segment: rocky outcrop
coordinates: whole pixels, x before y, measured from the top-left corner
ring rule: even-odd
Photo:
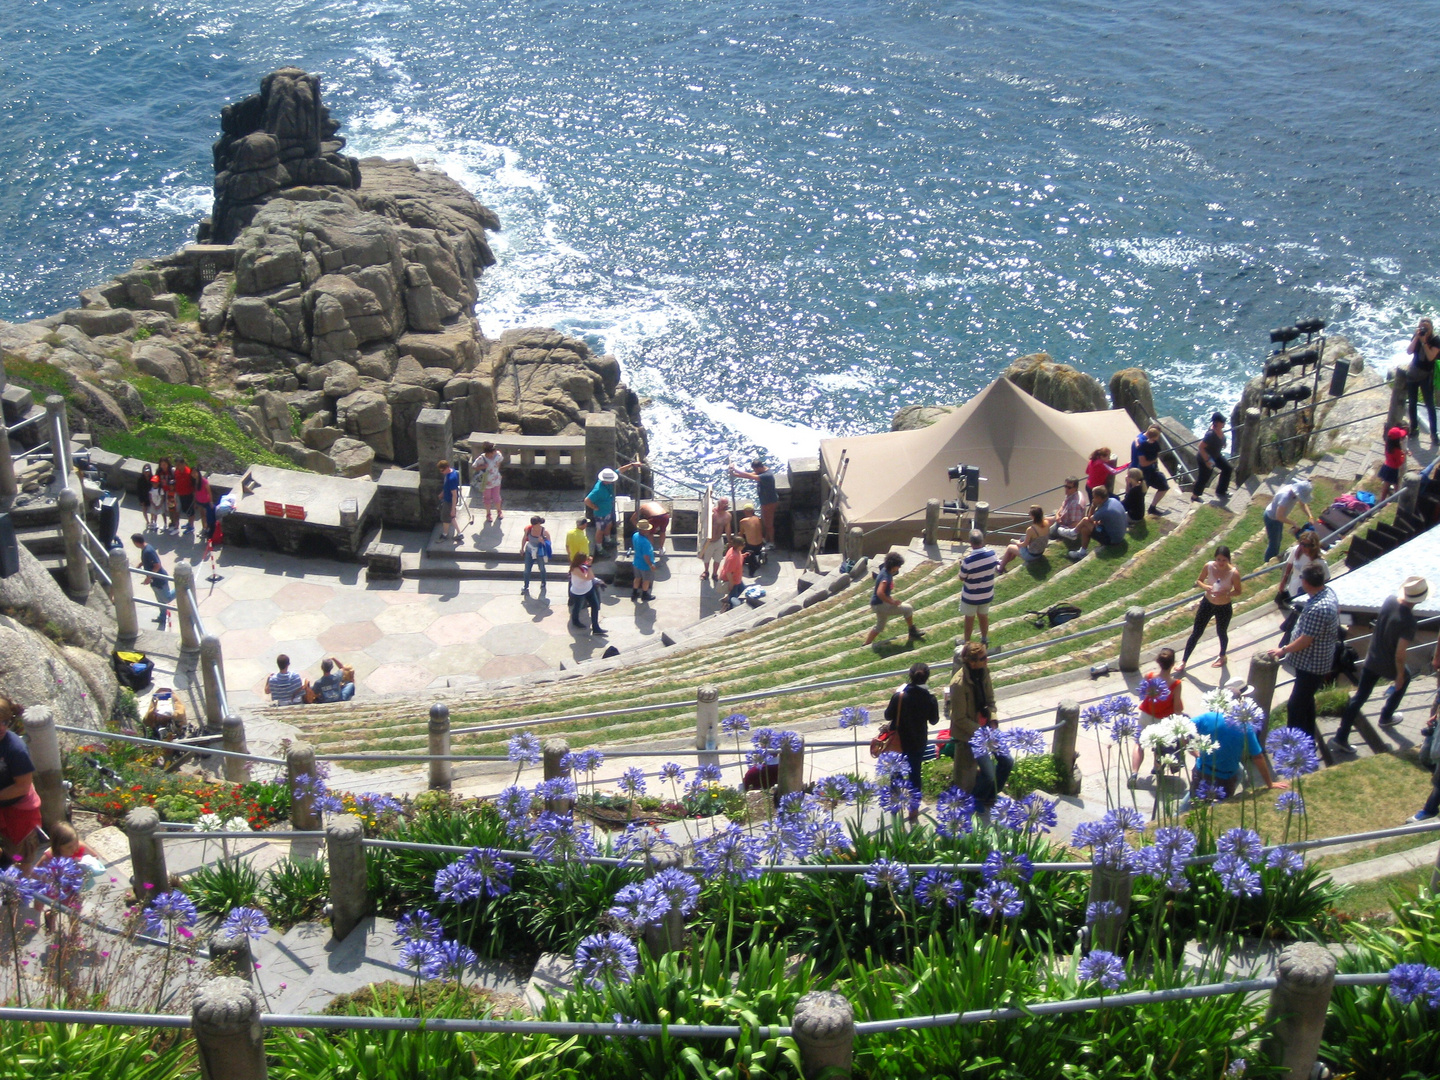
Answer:
[[[1116,371],[1110,379],[1109,388],[1110,401],[1112,409],[1125,409],[1138,428],[1144,429],[1153,422],[1157,415],[1149,378],[1144,369],[1128,368]]]
[[[1022,357],[1012,363],[1002,374],[1035,398],[1054,408],[1067,412],[1079,412],[1103,410],[1109,408],[1103,387],[1097,379],[1069,365],[1056,363],[1044,352]]]
[[[935,406],[914,404],[902,407],[892,417],[891,432],[923,429],[932,425],[944,416],[953,411],[955,406]]]

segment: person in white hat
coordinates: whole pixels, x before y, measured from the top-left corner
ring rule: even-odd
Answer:
[[[608,467],[600,471],[596,483],[584,500],[589,515],[595,524],[595,546],[597,550],[604,545],[611,534],[615,524],[615,486],[619,478],[617,471]]]
[[[1394,680],[1394,688],[1381,709],[1379,724],[1387,728],[1401,722],[1396,710],[1408,686],[1409,674],[1406,665],[1407,648],[1415,640],[1418,630],[1414,607],[1427,599],[1429,588],[1426,578],[1414,576],[1405,579],[1397,595],[1388,597],[1382,605],[1373,626],[1369,646],[1356,689],[1343,711],[1340,726],[1329,745],[1333,750],[1346,754],[1354,754],[1347,739],[1357,717],[1379,681],[1386,678]]]
[[[1263,517],[1268,542],[1262,562],[1278,558],[1281,552],[1285,526],[1294,507],[1298,502],[1311,525],[1317,525],[1317,519],[1310,506],[1313,495],[1313,488],[1310,482],[1302,479],[1283,486],[1275,492],[1265,510]]]

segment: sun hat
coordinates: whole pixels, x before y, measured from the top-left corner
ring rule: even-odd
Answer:
[[[651,531],[653,527],[650,521],[646,520],[641,520],[637,525],[638,532],[647,533]]]
[[[1427,597],[1429,590],[1428,583],[1425,578],[1416,576],[1406,578],[1398,595],[1399,599],[1414,604],[1422,603]]]
[[[600,471],[598,479],[602,482],[609,483],[613,483],[618,481],[618,474],[614,469],[606,468]]]
[[[1308,503],[1313,495],[1313,485],[1307,480],[1298,480],[1294,486],[1296,494],[1301,502]]]
[[[1222,688],[1233,695],[1241,698],[1253,696],[1255,688],[1249,684],[1241,677],[1233,677],[1222,684]]]

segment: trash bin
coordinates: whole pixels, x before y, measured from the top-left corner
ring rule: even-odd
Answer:
[[[119,525],[120,500],[117,496],[106,494],[98,500],[98,529],[97,538],[106,549],[121,547],[117,534]]]
[[[341,528],[353,528],[358,522],[358,501],[354,498],[347,498],[340,501],[339,508],[339,517]]]

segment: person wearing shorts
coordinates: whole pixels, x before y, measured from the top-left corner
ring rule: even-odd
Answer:
[[[898,601],[893,594],[894,577],[904,562],[903,556],[894,551],[886,556],[881,569],[876,576],[876,582],[872,595],[870,607],[876,619],[876,625],[867,635],[864,645],[871,645],[883,631],[891,618],[898,615],[904,618],[909,629],[907,643],[924,639],[924,634],[915,627],[913,606]]]
[[[442,486],[440,497],[441,529],[441,540],[459,543],[464,539],[456,525],[456,521],[460,491],[460,478],[459,471],[451,466],[448,460],[442,459],[436,465],[441,478]]]
[[[41,831],[41,803],[33,783],[35,767],[23,740],[11,729],[21,712],[8,698],[0,695],[0,854],[6,867],[19,863],[21,871],[28,871],[35,863],[41,853],[44,837]]]
[[[1131,452],[1131,468],[1140,468],[1146,484],[1154,493],[1148,512],[1152,515],[1160,515],[1162,511],[1159,504],[1165,492],[1169,490],[1169,483],[1159,467],[1159,458],[1163,448],[1161,434],[1161,430],[1158,425],[1153,424],[1132,443]]]
[[[486,512],[485,523],[489,524],[492,520],[492,512],[496,521],[503,520],[503,507],[501,491],[502,480],[501,469],[506,460],[505,455],[495,447],[493,442],[482,442],[481,450],[472,463],[472,474],[478,474],[482,491],[482,504]]]
[[[184,531],[193,533],[195,522],[195,473],[186,463],[183,457],[177,457],[174,470],[174,484],[179,516],[187,519]]]
[[[613,531],[615,523],[615,487],[620,476],[615,469],[605,468],[600,471],[595,484],[586,496],[585,505],[591,519],[595,524],[595,546],[598,550],[603,547]]]
[[[727,537],[730,531],[730,515],[728,499],[721,497],[716,501],[712,510],[707,541],[701,548],[699,554],[702,564],[702,581],[709,579],[719,581],[719,566],[725,553]]]
[[[964,619],[964,641],[969,642],[977,618],[979,622],[981,644],[988,645],[989,607],[993,597],[995,580],[1002,566],[994,551],[985,545],[985,534],[976,528],[970,534],[971,549],[960,561],[958,577],[962,584],[960,611]]]

